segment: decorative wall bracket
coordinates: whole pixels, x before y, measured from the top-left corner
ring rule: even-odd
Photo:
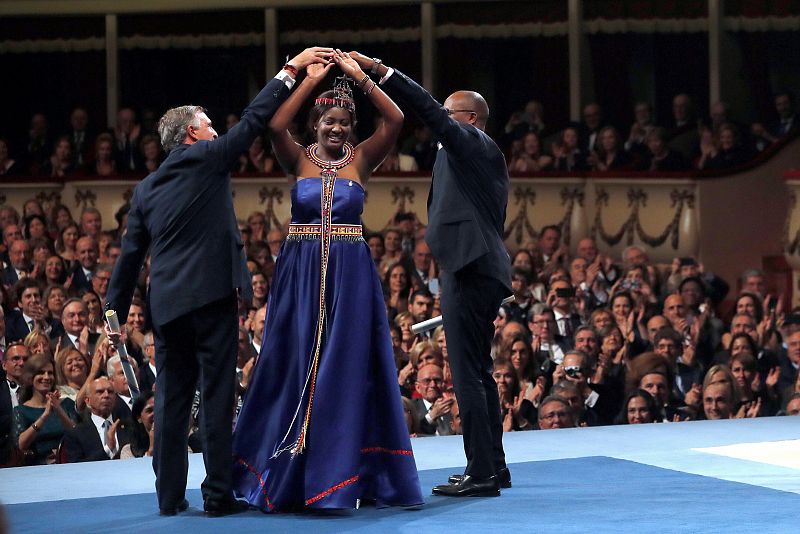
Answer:
[[[75,196],[76,207],[81,207],[79,208],[84,209],[90,205],[94,208],[97,198],[96,194],[90,189],[83,190],[79,189],[76,189]]]
[[[507,239],[513,232],[514,236],[514,242],[518,245],[522,244],[525,231],[531,236],[539,236],[531,223],[527,212],[529,204],[532,207],[536,201],[536,193],[530,187],[516,187],[513,192],[515,205],[520,205],[519,212],[506,228],[504,232],[504,239]]]
[[[562,243],[568,246],[571,244],[571,234],[572,230],[571,226],[572,218],[576,202],[582,208],[584,201],[584,193],[582,189],[576,188],[570,188],[564,187],[560,193],[562,206],[566,206],[563,218],[559,224],[562,232]]]
[[[627,193],[628,201],[628,206],[631,210],[630,214],[617,232],[611,235],[607,232],[602,221],[602,209],[608,206],[609,194],[603,187],[597,187],[596,192],[596,212],[590,236],[596,240],[598,235],[608,245],[615,246],[625,237],[627,246],[633,245],[636,236],[644,243],[653,248],[661,246],[670,238],[670,246],[676,250],[679,245],[679,224],[684,207],[693,208],[695,197],[691,191],[674,189],[670,194],[671,206],[675,211],[673,218],[663,231],[658,236],[653,236],[647,233],[642,226],[640,216],[640,208],[647,206],[648,194],[641,189],[630,188]]]
[[[414,202],[415,192],[408,186],[402,188],[398,186],[393,188],[391,192],[392,198],[392,203],[398,205],[397,212],[395,213],[406,213],[406,201],[410,204]]]
[[[57,192],[53,191],[49,192],[41,191],[34,197],[42,206],[46,213],[50,212],[53,207],[61,203],[61,194]],[[3,196],[1,203],[5,201]]]

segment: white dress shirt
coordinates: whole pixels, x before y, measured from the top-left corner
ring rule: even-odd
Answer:
[[[114,440],[116,441],[114,449],[110,448],[107,443],[107,433],[113,423],[112,424],[111,417],[105,419],[93,413],[91,419],[100,437],[104,450],[109,457],[109,459],[113,459],[119,451],[119,440]]]

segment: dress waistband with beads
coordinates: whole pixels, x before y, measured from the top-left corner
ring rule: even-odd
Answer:
[[[321,237],[321,224],[297,224],[293,223],[289,225],[287,240],[293,241],[306,240],[319,240]],[[364,241],[362,225],[331,224],[331,240],[343,241],[360,242]]]

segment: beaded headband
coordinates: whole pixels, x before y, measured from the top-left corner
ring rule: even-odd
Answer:
[[[355,107],[352,90],[349,85],[347,76],[340,76],[335,79],[333,89],[334,97],[318,98],[315,100],[314,105],[326,105],[340,107],[345,109],[353,113],[355,112]]]

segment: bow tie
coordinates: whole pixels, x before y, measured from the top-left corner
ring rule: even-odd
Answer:
[[[8,383],[10,388],[12,389],[16,389],[18,388],[18,384],[15,382],[11,380],[7,380]]]

